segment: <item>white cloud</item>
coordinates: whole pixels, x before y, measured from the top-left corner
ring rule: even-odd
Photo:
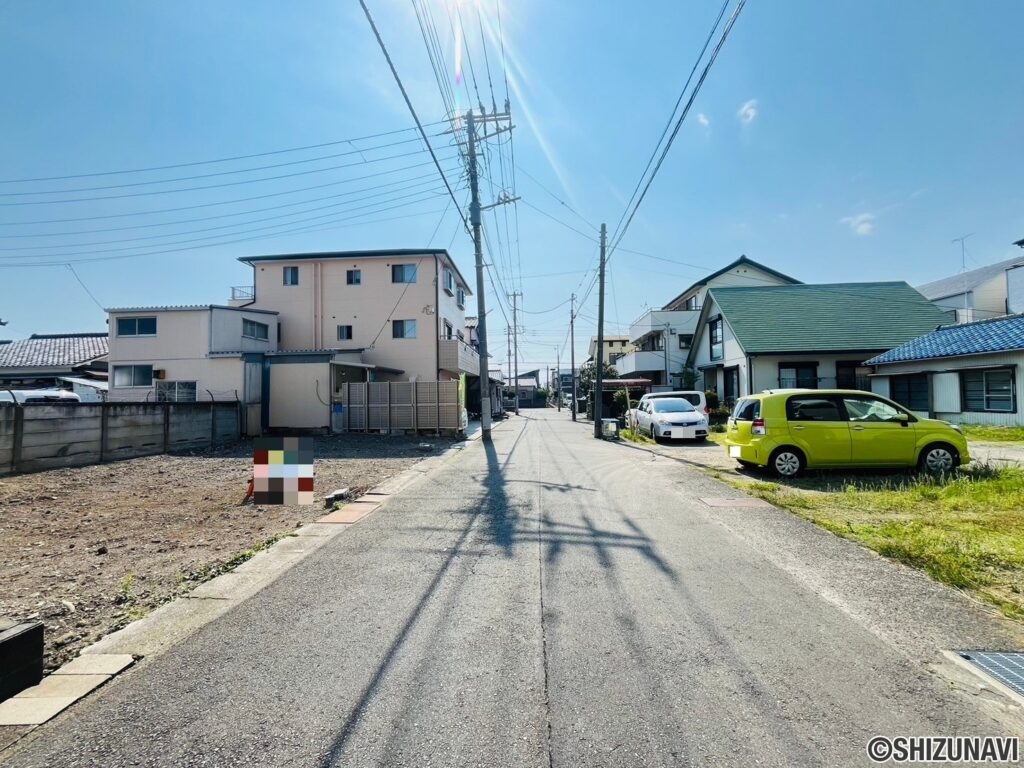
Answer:
[[[709,128],[710,124],[710,120],[705,113],[699,113],[697,117],[698,123],[704,128]]]
[[[874,214],[865,212],[851,216],[844,217],[840,219],[839,223],[847,224],[854,233],[860,236],[868,236],[874,233],[875,226],[874,222],[876,218]]]
[[[758,113],[758,99],[751,99],[744,103],[737,112],[737,116],[743,124],[750,124],[756,117]]]

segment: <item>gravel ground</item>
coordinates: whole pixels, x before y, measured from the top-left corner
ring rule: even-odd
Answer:
[[[369,489],[450,444],[453,439],[348,434],[317,439],[315,467],[315,506],[240,506],[252,471],[252,442],[198,455],[164,455],[0,479],[0,615],[19,620],[39,619],[45,624],[45,665],[51,671],[77,655],[80,649],[209,578],[241,552],[283,534],[324,514],[322,497],[338,488]],[[420,450],[420,442],[431,443],[431,451]]]

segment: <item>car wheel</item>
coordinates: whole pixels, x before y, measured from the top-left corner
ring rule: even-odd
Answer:
[[[958,451],[946,444],[938,443],[927,446],[921,453],[919,460],[920,471],[935,475],[947,473],[953,471],[960,463]]]
[[[799,476],[805,467],[805,459],[803,455],[798,449],[790,447],[782,447],[775,450],[770,456],[768,466],[777,477],[784,479],[791,479]]]

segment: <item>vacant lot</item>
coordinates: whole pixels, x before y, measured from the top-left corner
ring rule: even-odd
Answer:
[[[250,442],[205,455],[161,456],[0,479],[0,615],[20,620],[39,619],[46,625],[46,668],[53,669],[72,658],[82,647],[204,581],[256,548],[323,514],[322,496],[340,487],[369,489],[451,443],[451,439],[347,435],[318,439],[315,460],[317,506],[240,506],[251,474],[252,446]],[[420,441],[432,443],[432,451],[419,450]]]

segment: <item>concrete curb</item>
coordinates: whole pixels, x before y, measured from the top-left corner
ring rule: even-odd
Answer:
[[[478,432],[473,436],[417,463],[370,490],[360,498],[302,526],[232,570],[203,583],[191,591],[159,607],[146,616],[104,637],[81,651],[79,656],[33,686],[0,704],[0,725],[26,728],[10,742],[0,746],[3,751],[35,728],[51,719],[143,658],[158,656],[268,586],[284,573],[350,527],[380,509],[390,498],[439,468],[468,447],[480,441],[482,434]]]

